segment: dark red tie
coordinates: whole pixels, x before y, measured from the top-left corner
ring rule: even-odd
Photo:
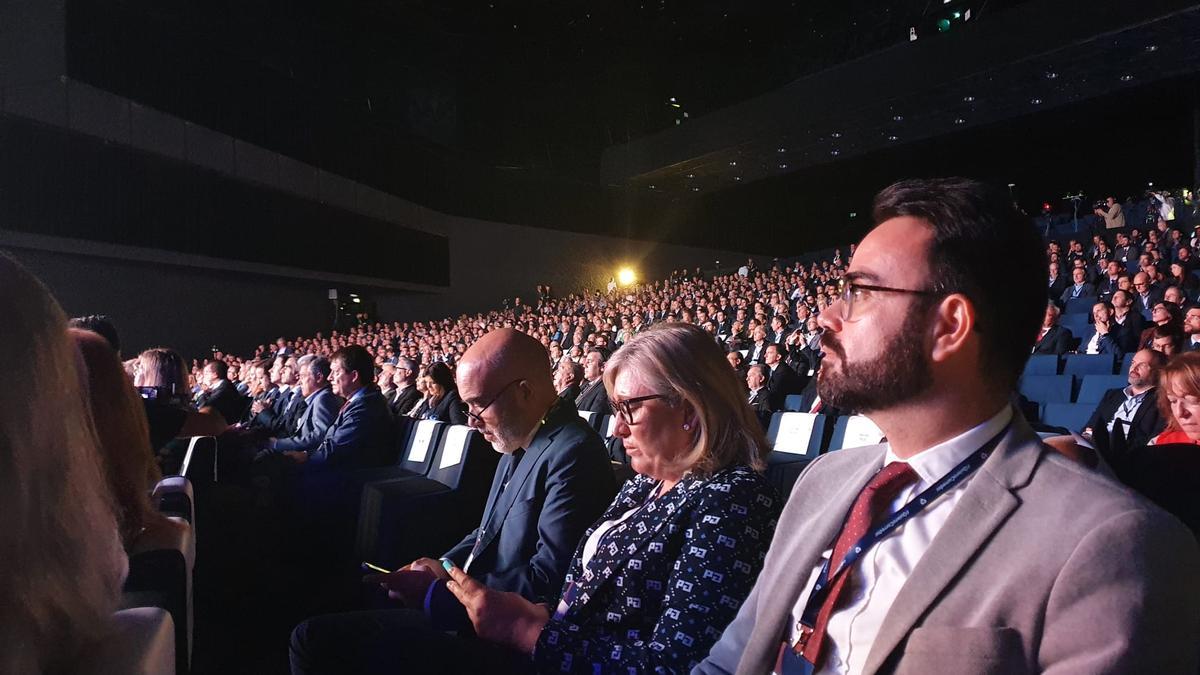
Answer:
[[[830,574],[837,573],[847,553],[868,531],[873,523],[882,515],[886,513],[891,502],[904,487],[917,481],[919,477],[907,463],[897,461],[888,464],[872,478],[859,494],[840,533],[835,541],[830,562]],[[811,633],[802,636],[796,647],[799,654],[814,665],[814,670],[819,669],[825,652],[826,627],[829,619],[841,600],[853,570],[849,569],[837,576],[819,610]]]

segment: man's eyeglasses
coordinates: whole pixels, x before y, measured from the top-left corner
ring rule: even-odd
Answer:
[[[667,399],[672,398],[666,394],[652,394],[623,400],[614,400],[610,399],[610,404],[617,415],[626,425],[631,426],[637,424],[633,420],[634,416],[644,402],[657,399]]]
[[[485,424],[481,415],[492,405],[513,385],[518,383],[524,381],[524,378],[518,378],[505,385],[487,404],[480,407],[478,412],[472,412],[470,409],[472,405],[464,401],[461,406],[461,411],[471,420],[481,425]]]
[[[854,302],[862,296],[864,292],[886,292],[906,294],[928,297],[936,297],[943,294],[938,291],[927,290],[905,289],[883,286],[864,284],[843,278],[838,280],[838,298],[841,302],[841,320],[848,321],[852,318]]]

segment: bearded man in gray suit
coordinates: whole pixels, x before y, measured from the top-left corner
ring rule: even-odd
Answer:
[[[1035,274],[995,274],[995,256],[1003,251],[1008,269],[1031,271],[1045,267],[1041,243],[1004,191],[960,178],[898,182],[875,197],[874,228],[862,241],[842,282],[841,298],[822,313],[820,397],[831,405],[863,412],[883,430],[888,443],[827,453],[810,463],[795,485],[755,588],[697,673],[975,673],[1048,672],[1057,673],[1196,673],[1200,646],[1200,551],[1184,525],[1137,495],[1042,444],[1010,400],[1044,310],[1044,287]]]

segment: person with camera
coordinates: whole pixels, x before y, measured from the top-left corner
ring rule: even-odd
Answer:
[[[1125,216],[1120,204],[1116,201],[1114,197],[1110,196],[1105,199],[1103,204],[1096,204],[1094,208],[1094,213],[1104,219],[1104,227],[1105,231],[1122,230],[1126,227]]]

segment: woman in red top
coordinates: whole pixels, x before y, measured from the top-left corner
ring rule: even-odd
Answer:
[[[1160,395],[1157,400],[1161,413],[1168,422],[1166,429],[1150,442],[1154,445],[1162,445],[1180,443],[1188,443],[1200,445],[1200,351],[1179,353],[1164,366],[1159,375]]]

